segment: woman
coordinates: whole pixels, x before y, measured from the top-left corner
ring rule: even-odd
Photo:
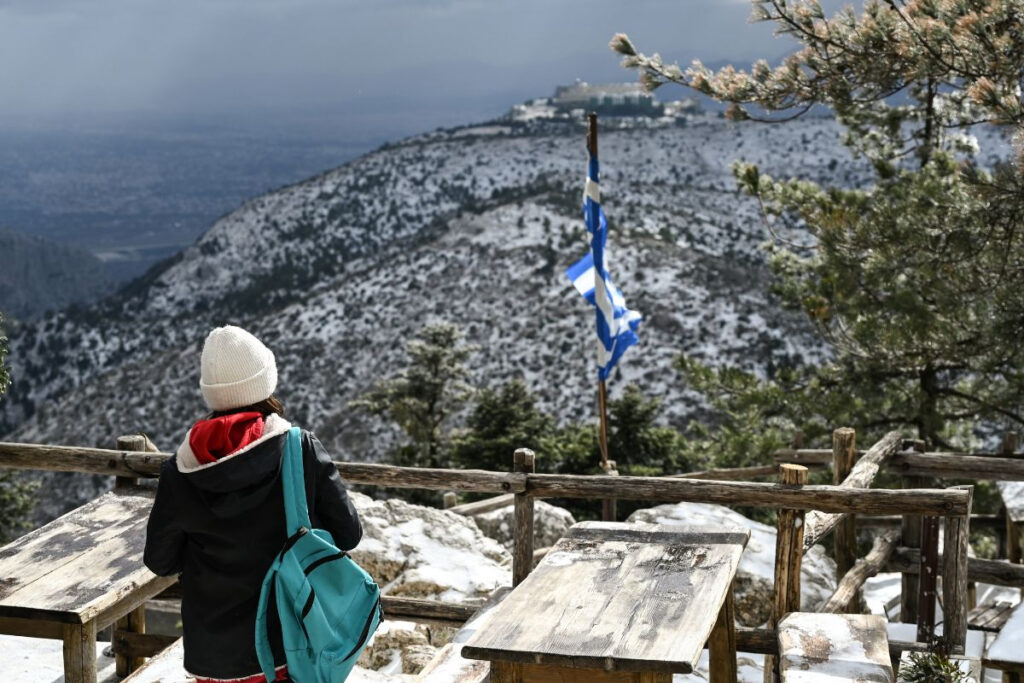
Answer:
[[[162,466],[156,497],[148,525],[144,562],[157,575],[181,574],[185,669],[201,683],[265,683],[254,648],[257,605],[264,575],[286,539],[280,468],[286,435],[291,426],[283,417],[283,406],[273,395],[278,380],[274,354],[255,337],[237,326],[215,328],[206,338],[201,359],[201,392],[211,414],[192,425],[175,456]],[[315,436],[303,430],[302,439],[306,493],[312,526],[330,531],[337,547],[348,551],[356,546],[362,534],[359,520],[331,459]],[[277,612],[272,609],[270,629],[278,681],[288,681]]]

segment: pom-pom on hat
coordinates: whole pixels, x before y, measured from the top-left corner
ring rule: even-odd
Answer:
[[[269,398],[274,392],[277,382],[277,370],[274,354],[258,339],[244,329],[234,326],[217,327],[210,332],[205,341],[201,358],[201,373],[200,388],[205,401],[211,411],[225,411],[248,406]]]

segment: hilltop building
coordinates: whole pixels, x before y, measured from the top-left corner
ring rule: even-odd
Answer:
[[[594,85],[579,81],[574,84],[557,87],[550,103],[557,111],[568,112],[578,109],[593,111],[601,115],[612,116],[661,116],[664,112],[664,105],[657,101],[653,94],[643,90],[639,83],[621,83]]]

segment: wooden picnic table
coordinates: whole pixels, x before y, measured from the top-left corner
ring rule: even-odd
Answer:
[[[148,516],[153,500],[153,491],[133,487],[116,489],[0,548],[0,633],[62,640],[66,683],[96,683],[96,635],[98,630],[115,623],[114,651],[118,658],[119,673],[126,674],[142,660],[119,652],[118,633],[141,633],[145,631],[144,603],[176,581],[176,577],[157,577],[144,566],[142,561]]]
[[[732,585],[741,555],[750,535],[746,528],[718,528],[599,522],[585,522],[574,525],[537,566],[493,611],[486,622],[462,647],[464,658],[491,660],[491,683],[560,682],[670,683],[673,673],[693,672],[705,645],[709,645],[712,683],[736,682],[736,659]]]

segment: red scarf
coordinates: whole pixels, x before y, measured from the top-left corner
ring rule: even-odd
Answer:
[[[264,429],[264,418],[259,412],[242,412],[200,421],[194,424],[189,434],[189,445],[201,465],[215,462],[221,458],[236,452],[261,437]]]

